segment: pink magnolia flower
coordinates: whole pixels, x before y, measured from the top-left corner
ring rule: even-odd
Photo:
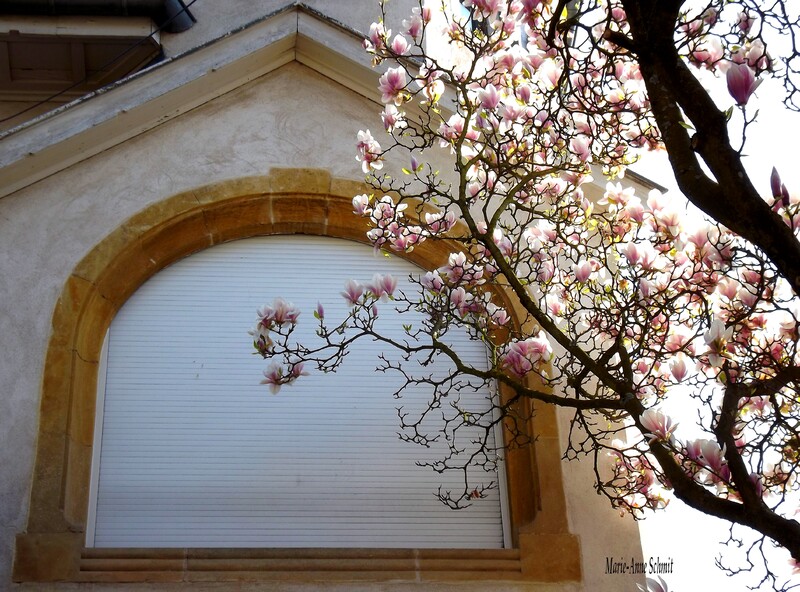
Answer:
[[[631,242],[626,245],[622,252],[630,264],[635,266],[639,261],[641,257],[638,247],[635,243]]]
[[[531,362],[515,349],[510,349],[504,356],[502,361],[503,367],[507,369],[512,374],[521,378],[528,374],[532,370],[533,366]]]
[[[463,5],[467,8],[474,7],[476,14],[477,14],[485,18],[491,17],[497,14],[505,3],[505,0],[463,0]]]
[[[653,282],[645,278],[640,278],[639,282],[638,291],[641,298],[645,299],[649,299],[652,294],[656,291],[656,287]]]
[[[366,41],[369,43],[366,50],[373,52],[385,48],[385,41],[392,32],[385,30],[383,23],[373,22],[370,27],[369,33]]]
[[[304,371],[304,362],[298,362],[293,364],[292,365],[289,374],[292,381],[302,376],[308,375],[308,372]]]
[[[771,191],[774,201],[773,209],[777,211],[782,207],[787,208],[791,205],[792,201],[788,190],[782,182],[779,174],[776,168],[773,166],[770,177],[770,183]]]
[[[738,282],[731,278],[725,278],[717,284],[718,293],[726,298],[727,300],[731,301],[737,296],[740,286]]]
[[[402,21],[402,24],[408,35],[416,41],[421,40],[423,29],[423,24],[429,22],[431,17],[430,8],[424,7],[421,12],[419,7],[414,7],[410,18]]]
[[[473,128],[471,124],[467,124],[461,115],[455,114],[449,118],[447,122],[440,125],[438,132],[442,137],[440,143],[440,147],[446,147],[457,140],[464,131],[465,125],[467,126],[467,130],[465,134],[465,138],[472,141],[477,140],[479,136],[479,132]]]
[[[427,272],[420,280],[420,284],[427,290],[437,293],[441,293],[444,287],[444,283],[440,275],[435,272]]]
[[[592,158],[591,145],[591,139],[585,136],[581,135],[570,139],[570,151],[578,157],[583,162],[590,162]]]
[[[654,213],[659,211],[667,206],[667,200],[663,194],[663,193],[658,190],[654,189],[648,193],[647,207]]]
[[[390,47],[393,52],[399,55],[404,55],[408,52],[409,46],[408,41],[403,36],[398,34],[393,39]]]
[[[791,557],[788,561],[789,565],[792,569],[792,574],[795,575],[800,575],[800,561],[797,560]]]
[[[625,206],[625,212],[628,217],[636,222],[641,224],[644,219],[644,207],[641,201],[638,197],[633,197]]]
[[[718,11],[713,8],[707,8],[701,15],[701,19],[702,17],[704,23],[708,25],[712,25],[716,23],[718,18]]]
[[[634,196],[635,188],[631,187],[623,188],[621,184],[619,183],[614,184],[609,182],[606,186],[606,190],[602,198],[598,202],[599,205],[606,205],[611,204],[625,207]]]
[[[690,54],[690,59],[697,64],[703,64],[711,71],[722,58],[724,53],[721,43],[717,37],[713,37],[708,40],[696,46]]]
[[[256,312],[260,318],[260,324],[268,330],[275,325],[280,326],[284,326],[288,324],[296,324],[300,311],[290,303],[281,298],[276,298],[271,305],[265,305]]]
[[[743,412],[761,415],[768,411],[771,407],[771,403],[768,397],[764,396],[760,396],[756,397],[750,397],[746,399],[740,404],[740,408]]]
[[[547,295],[546,300],[547,308],[551,315],[558,317],[562,316],[564,314],[565,310],[562,300],[556,296],[552,295]]]
[[[387,103],[394,102],[395,105],[400,105],[410,97],[405,90],[407,83],[405,70],[400,67],[397,68],[389,68],[379,79],[379,89],[382,94],[381,99],[383,103]]]
[[[530,104],[532,97],[532,90],[530,85],[526,84],[520,84],[516,89],[516,95],[519,101],[520,101],[524,104]]]
[[[277,298],[273,303],[275,323],[279,325],[290,324],[295,324],[300,313],[300,310],[296,308],[290,303],[281,298]]]
[[[425,219],[428,231],[435,234],[447,232],[455,226],[456,218],[454,211],[441,212],[429,213],[425,213]]]
[[[685,348],[689,353],[693,353],[694,351],[689,335],[683,330],[679,328],[669,335],[665,343],[665,349],[669,352],[676,352]]]
[[[354,280],[350,279],[345,283],[345,290],[341,294],[351,307],[357,304],[364,292],[364,286],[363,286]]]
[[[369,207],[369,203],[370,197],[366,194],[361,194],[354,197],[352,201],[354,213],[360,216],[368,215],[371,213],[371,209]]]
[[[553,89],[557,86],[562,73],[562,68],[552,59],[549,58],[544,60],[537,70],[537,74],[544,83],[545,81],[545,87],[548,91]]]
[[[709,347],[708,356],[709,364],[714,367],[718,367],[722,365],[722,359],[725,352],[726,343],[732,338],[733,327],[726,328],[724,322],[718,319],[714,319],[710,325],[708,330],[704,335],[704,341]]]
[[[712,473],[711,478],[711,482],[718,482],[721,480],[726,482],[730,480],[730,472],[725,457],[725,447],[720,448],[716,441],[706,439],[699,439],[687,443],[685,450],[687,457]]]
[[[395,204],[390,196],[384,195],[374,204],[371,216],[372,222],[378,226],[384,228],[397,219],[404,217],[402,213],[407,207],[406,203]]]
[[[460,317],[466,316],[470,311],[470,305],[473,299],[473,295],[465,291],[461,286],[451,291],[450,296],[450,302]]]
[[[688,374],[688,370],[685,362],[683,357],[679,357],[670,364],[670,370],[673,377],[677,382],[682,382]]]
[[[515,249],[512,243],[508,237],[504,235],[501,229],[497,228],[493,231],[492,240],[495,243],[504,257],[511,257],[514,253]]]
[[[780,322],[779,327],[779,336],[784,339],[794,340],[798,338],[798,324],[792,319],[788,319]]]
[[[555,275],[555,265],[551,262],[547,261],[543,262],[537,272],[537,281],[547,283],[551,281]]]
[[[676,209],[669,207],[665,207],[658,210],[654,211],[654,217],[659,226],[659,230],[667,232],[673,238],[678,237],[681,231],[681,215]]]
[[[259,383],[269,385],[270,391],[273,394],[277,394],[279,391],[283,382],[283,371],[280,365],[273,361],[263,372],[265,378]]]
[[[486,306],[486,312],[490,319],[498,326],[504,326],[510,321],[510,317],[505,309],[496,305],[490,301]]]
[[[394,104],[387,104],[381,114],[383,124],[386,131],[390,132],[396,129],[403,129],[407,127],[407,123],[405,119],[405,114],[399,111]]]
[[[463,252],[450,254],[447,265],[443,266],[438,270],[440,274],[447,278],[448,283],[452,285],[463,283],[468,285],[479,284],[483,283],[483,274],[484,272],[482,267],[468,262],[466,256]]]
[[[782,196],[782,185],[781,178],[776,168],[774,166],[771,171],[770,180],[770,185],[773,197],[777,199]]]
[[[500,97],[495,86],[491,83],[478,92],[478,98],[480,102],[480,106],[485,109],[492,110],[496,108],[500,101]]]
[[[271,394],[277,394],[280,389],[283,384],[291,385],[298,377],[309,374],[304,370],[304,362],[298,362],[294,363],[285,371],[277,362],[272,362],[267,369],[263,371],[264,379],[259,383],[269,385]]]
[[[380,298],[383,302],[392,297],[397,287],[397,280],[389,274],[385,275],[375,274],[371,283],[366,286],[366,289],[376,298]]]
[[[358,131],[357,153],[356,160],[362,163],[362,170],[366,175],[372,170],[379,170],[383,167],[382,157],[382,153],[380,145],[372,136],[369,130],[363,131]]]
[[[768,70],[771,68],[771,60],[762,41],[758,39],[756,39],[749,44],[744,57],[746,62],[749,66],[757,71]]]
[[[411,252],[415,245],[425,240],[425,237],[422,228],[418,226],[407,226],[399,227],[395,224],[391,224],[388,228],[387,240],[393,250],[400,252]]]
[[[593,267],[590,261],[583,261],[575,266],[574,270],[576,282],[581,283],[586,283],[590,277],[593,271]]]
[[[648,409],[641,415],[640,420],[643,426],[648,432],[646,435],[654,439],[665,441],[670,441],[676,428],[679,424],[673,421],[670,417],[659,411],[652,409]]]
[[[745,34],[749,32],[751,28],[755,21],[753,17],[749,16],[747,12],[743,12],[738,15],[737,24],[738,28]]]
[[[727,71],[726,76],[727,85],[729,93],[740,107],[746,105],[750,97],[762,82],[762,80],[757,80],[750,66],[746,64],[731,63]]]
[[[269,332],[262,324],[260,320],[254,328],[248,332],[253,338],[253,346],[259,354],[266,358],[271,354],[274,343],[270,337]]]
[[[758,295],[755,289],[755,286],[742,285],[736,294],[740,302],[746,307],[753,307],[757,303],[758,299]]]
[[[552,349],[544,333],[540,333],[538,337],[532,337],[522,341],[514,341],[507,346],[501,357],[501,364],[507,371],[516,376],[522,378],[534,369],[534,367],[549,362],[552,357]]]

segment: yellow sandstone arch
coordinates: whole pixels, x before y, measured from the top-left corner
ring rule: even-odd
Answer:
[[[578,539],[568,532],[555,411],[551,406],[537,405],[535,446],[508,452],[507,465],[514,549],[490,550],[449,550],[223,549],[86,549],[84,543],[94,430],[98,364],[104,337],[113,317],[130,295],[155,273],[180,258],[222,242],[259,235],[282,234],[307,234],[349,239],[366,243],[367,222],[352,213],[351,196],[370,191],[363,183],[331,177],[327,171],[312,169],[273,169],[268,175],[221,182],[174,195],[152,205],[130,218],[88,252],[70,274],[55,307],[43,374],[37,449],[27,531],[17,536],[14,581],[176,581],[279,580],[283,581],[344,580],[380,581],[453,580],[518,580],[552,582],[581,580]],[[447,244],[427,242],[405,257],[425,268],[434,269],[447,260]]]

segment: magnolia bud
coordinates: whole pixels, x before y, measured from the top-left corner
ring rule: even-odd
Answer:
[[[770,184],[773,197],[777,199],[777,198],[781,197],[781,181],[780,176],[776,168],[774,166],[771,171],[770,180]]]

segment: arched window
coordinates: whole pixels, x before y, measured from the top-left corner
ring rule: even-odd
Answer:
[[[392,395],[403,383],[399,374],[375,372],[382,347],[367,339],[356,342],[337,373],[312,372],[274,396],[258,382],[266,362],[251,353],[247,332],[260,302],[281,295],[305,311],[297,328],[298,338],[313,345],[316,321],[311,314],[320,300],[332,319],[344,318],[347,306],[339,294],[348,278],[368,280],[377,269],[398,278],[401,289],[414,290],[407,278],[421,269],[401,258],[376,256],[369,246],[334,238],[291,235],[250,238],[216,246],[179,261],[151,278],[125,303],[110,326],[100,379],[87,545],[99,547],[323,547],[500,548],[510,546],[504,489],[495,489],[463,511],[450,510],[434,496],[438,488],[457,491],[464,486],[461,472],[437,473],[415,461],[443,458],[448,444],[443,438],[428,449],[398,439],[398,406],[414,417],[429,401],[431,385],[415,385],[396,400]],[[414,321],[413,314],[398,315],[391,303],[379,304],[379,329],[402,341],[402,325]],[[492,393],[484,388],[451,393],[461,407],[478,413],[490,409]],[[452,342],[464,360],[485,368],[485,347],[463,334]],[[506,483],[503,475],[476,468],[471,476],[476,483]],[[467,456],[475,435],[459,434]],[[445,404],[434,416],[455,412]],[[423,428],[434,432],[442,428],[436,422]],[[425,367],[425,374],[445,370]],[[382,352],[399,361],[397,352]]]
[[[183,581],[401,581],[480,580],[575,581],[580,579],[580,547],[576,536],[569,533],[560,462],[561,452],[553,407],[536,405],[536,416],[529,429],[538,436],[534,446],[506,450],[506,459],[511,548],[452,549],[416,547],[388,549],[364,548],[291,548],[93,547],[103,524],[89,524],[87,509],[103,499],[102,477],[91,469],[98,447],[107,446],[112,431],[96,430],[104,409],[96,409],[98,386],[108,376],[100,354],[112,320],[123,318],[120,310],[148,291],[152,278],[172,264],[188,264],[256,237],[305,241],[343,239],[363,242],[366,229],[352,214],[351,196],[368,190],[363,184],[331,177],[327,171],[312,169],[275,169],[265,176],[227,181],[196,189],[156,202],[129,219],[88,252],[68,276],[52,316],[52,329],[43,373],[37,456],[26,531],[16,537],[14,581],[116,582]],[[254,308],[277,295],[297,300],[290,291],[248,283],[253,292],[241,325],[227,317],[223,325],[232,330],[231,339],[244,353],[235,357],[253,364],[240,384],[252,390],[253,405],[284,404],[295,411],[306,412],[296,399],[302,399],[300,382],[274,397],[257,384],[264,361],[250,355],[247,332],[253,321]],[[414,270],[442,266],[454,245],[425,243],[400,262]],[[308,286],[317,300],[317,274],[274,256],[280,277],[292,275],[292,286]],[[371,274],[376,265],[368,245],[340,242],[369,256]],[[440,481],[432,479],[422,489],[427,500]],[[405,446],[409,460],[420,458],[417,447]],[[338,268],[346,258],[340,258],[326,267]],[[365,280],[359,271],[342,274]],[[222,399],[223,408],[236,409],[229,401]],[[186,290],[176,297],[185,304]],[[87,544],[87,533],[93,530],[92,543]],[[210,321],[201,314],[200,326]],[[341,287],[336,279],[335,300]],[[392,414],[392,430],[398,426]],[[261,268],[252,275],[263,277]],[[496,511],[491,523],[498,523]]]

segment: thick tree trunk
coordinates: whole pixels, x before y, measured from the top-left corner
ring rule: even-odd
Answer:
[[[662,135],[679,188],[691,202],[709,215],[762,249],[793,288],[796,294],[800,294],[800,244],[789,227],[767,204],[753,185],[742,164],[740,156],[730,145],[725,116],[716,106],[700,83],[679,56],[673,41],[681,2],[665,0],[623,0],[632,34],[632,48],[637,56],[655,117]],[[683,126],[684,114],[696,130],[692,133]],[[709,176],[702,168],[700,157],[714,176]],[[762,184],[768,187],[768,178]]]

